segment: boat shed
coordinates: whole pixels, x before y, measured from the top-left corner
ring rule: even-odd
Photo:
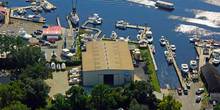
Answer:
[[[46,37],[48,41],[49,40],[59,40],[57,39],[61,38],[61,27],[59,26],[54,26],[51,28],[44,28],[43,31],[43,37]]]
[[[220,100],[220,74],[217,69],[216,67],[211,64],[207,64],[202,67],[201,68],[201,77],[205,86],[206,86],[207,90],[208,91],[210,95],[210,99],[211,101],[215,101]]]
[[[127,42],[113,41],[92,41],[90,42],[86,42],[86,51],[82,53],[82,59],[83,79],[83,85],[86,86],[94,86],[98,84],[99,83],[104,83],[113,86],[121,86],[125,85],[131,81],[134,77],[134,69],[128,44]]]

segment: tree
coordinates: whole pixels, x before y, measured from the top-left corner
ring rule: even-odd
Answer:
[[[28,107],[20,102],[16,101],[18,102],[13,103],[10,105],[2,109],[3,110],[30,110]]]
[[[53,78],[52,71],[51,69],[44,65],[46,64],[43,63],[38,63],[33,66],[28,65],[24,71],[22,72],[21,79],[27,77],[34,79],[41,78],[39,79],[43,79],[45,80],[49,78]]]
[[[68,99],[69,104],[71,105],[71,109],[74,110],[84,110],[88,108],[88,102],[89,98],[87,92],[83,89],[85,88],[73,86],[67,91],[66,90],[66,95],[69,96]]]
[[[175,100],[171,94],[167,94],[169,95],[163,97],[163,100],[159,103],[158,107],[160,108],[157,110],[180,110],[180,109],[182,106],[182,104],[178,101]]]
[[[0,86],[0,109],[5,107],[8,106],[14,102],[19,101],[21,101],[25,96],[25,92],[20,88],[21,84],[20,82],[15,82],[11,81],[9,84]]]
[[[49,91],[49,87],[44,81],[44,80],[37,78],[39,79],[24,78],[23,80],[22,78],[22,82],[24,83],[22,86],[23,91],[25,91],[26,95],[24,99],[23,98],[22,103],[26,104],[29,107],[33,109],[35,109],[41,107],[45,107],[46,103],[47,104],[46,100],[48,96]]]
[[[149,107],[147,105],[143,105],[139,104],[138,103],[136,99],[132,99],[131,103],[130,104],[130,108],[127,110],[149,110]]]
[[[214,105],[214,110],[220,110],[220,101],[218,101],[216,105],[215,107]]]
[[[70,105],[65,98],[65,96],[63,96],[63,95],[59,93],[60,94],[58,94],[54,96],[55,100],[53,104],[52,104],[47,108],[50,110],[71,110],[70,107]]]
[[[158,102],[158,100],[157,100],[155,95],[153,93],[154,89],[155,90],[153,86],[149,83],[145,81],[134,81],[136,82],[131,82],[130,84],[125,87],[124,93],[127,97],[127,101],[124,103],[128,105],[131,101],[132,99],[136,99],[139,104],[141,104],[148,105],[150,109],[154,109],[158,106],[156,106]]]

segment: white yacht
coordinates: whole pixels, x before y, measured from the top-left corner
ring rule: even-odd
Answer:
[[[164,54],[166,58],[169,57],[170,57],[170,55],[168,51],[164,51]]]
[[[130,24],[129,23],[122,20],[118,21],[116,21],[115,26],[116,27],[120,29],[126,29],[128,27],[126,26]]]
[[[215,56],[213,60],[213,64],[216,65],[218,65],[220,63],[219,56]]]
[[[103,19],[99,17],[100,16],[96,13],[95,12],[93,17],[89,17],[88,20],[91,20],[91,23],[95,25],[103,24],[102,23],[102,21]]]
[[[32,19],[34,16],[35,15],[28,15],[27,18]]]
[[[194,42],[192,43],[199,41],[199,38],[195,37],[191,37],[193,38],[189,38],[190,42]]]
[[[151,31],[148,31],[144,34],[146,34],[146,37],[149,43],[152,43],[153,42],[153,38],[152,33]]]
[[[73,10],[70,14],[69,18],[71,19],[72,24],[76,26],[77,24],[78,26],[79,21],[79,17],[76,11],[76,5],[73,6],[73,0],[72,2]],[[76,4],[77,4],[77,0],[76,0]]]
[[[170,49],[173,51],[176,51],[176,49],[175,45],[170,45]]]
[[[181,70],[185,73],[187,73],[189,70],[188,64],[181,64]]]
[[[193,70],[197,68],[197,64],[196,60],[190,60],[190,68]]]
[[[49,4],[45,2],[43,6],[42,6],[45,10],[49,11],[53,8],[52,7],[48,5]]]
[[[142,39],[141,36],[141,32],[142,34],[143,30],[139,30],[138,34],[137,35],[137,39],[138,41]]]
[[[167,57],[166,59],[168,64],[172,64],[173,62],[171,57]]]
[[[32,36],[31,35],[26,33],[26,31],[24,31],[22,24],[21,22],[19,31],[17,35],[22,38],[24,39],[28,39],[27,40],[31,38]]]
[[[117,33],[114,31],[112,31],[110,38],[113,39],[115,39],[117,37]]]
[[[26,12],[27,11],[23,8],[18,8],[17,11],[18,14],[25,14]]]
[[[161,37],[159,40],[160,43],[163,47],[165,44],[165,38],[166,37],[162,36]]]
[[[69,58],[73,57],[74,54],[70,53],[69,49],[62,49],[61,55],[62,55]]]

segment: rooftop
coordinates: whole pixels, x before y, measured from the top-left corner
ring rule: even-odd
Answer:
[[[61,34],[61,27],[59,26],[52,26],[54,27],[50,28],[43,29],[43,35],[56,34]]]
[[[86,45],[86,52],[82,52],[82,57],[83,71],[87,71],[102,70],[114,69],[115,70],[134,70],[134,69],[130,53],[129,49],[128,44],[127,42],[111,41],[95,41],[91,42],[87,42]]]

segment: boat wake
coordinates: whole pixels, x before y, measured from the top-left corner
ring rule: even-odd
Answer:
[[[148,7],[155,6],[156,2],[149,0],[94,0],[97,1],[102,1],[112,4],[116,4],[123,5],[128,4],[132,6],[137,6],[142,7],[143,6]]]
[[[179,32],[190,35],[189,37],[197,37],[198,34],[198,37],[203,37],[214,36],[218,35],[219,37],[220,33],[220,32],[213,32],[209,30],[203,29],[205,28],[199,28],[198,26],[190,25],[180,24],[175,28],[175,32]]]
[[[203,25],[214,28],[220,28],[220,12],[203,11],[201,10],[191,9],[193,10],[186,9],[185,11],[187,12],[191,12],[195,14],[195,18],[191,18],[178,16],[172,15],[167,18],[171,19],[175,19],[186,22],[197,24]]]
[[[155,6],[156,2],[149,0],[126,0],[128,1],[140,4],[147,6]]]
[[[212,5],[219,6],[220,6],[220,0],[201,0],[204,2]]]

